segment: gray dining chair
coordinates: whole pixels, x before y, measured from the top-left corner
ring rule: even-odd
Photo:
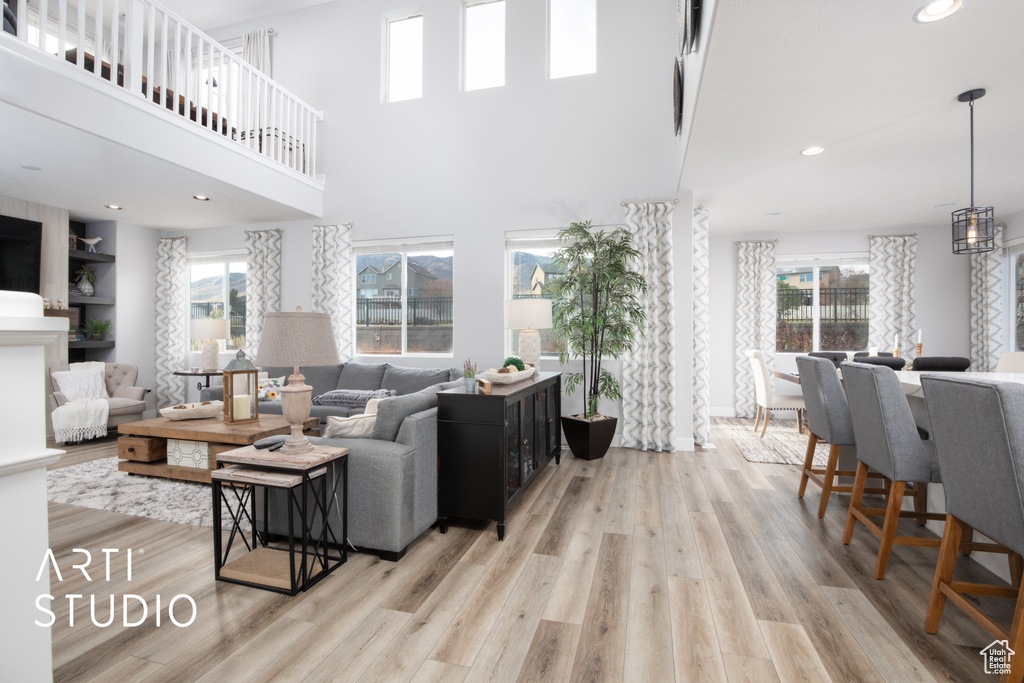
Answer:
[[[841,368],[850,409],[857,449],[858,465],[843,540],[844,544],[849,544],[858,520],[880,539],[874,574],[877,579],[884,579],[893,544],[938,547],[940,540],[912,536],[897,536],[896,531],[900,517],[915,517],[921,525],[928,519],[942,520],[944,515],[926,512],[926,483],[941,481],[933,443],[921,439],[903,389],[893,370],[884,366],[859,363],[844,363]],[[886,509],[864,508],[862,502],[869,467],[891,480]],[[903,497],[909,493],[915,496],[915,511],[902,511]],[[883,516],[881,527],[872,520],[871,516]],[[914,485],[908,492],[908,483]]]
[[[1024,586],[1020,578],[1024,569],[1024,485],[1024,384],[989,380],[925,375],[922,383],[943,481],[947,516],[926,616],[926,631],[936,634],[947,597],[996,638],[1009,640],[1009,647],[1018,653],[1010,680],[1020,681],[1024,675]],[[1009,553],[1012,588],[954,581],[953,574],[962,535],[967,524],[998,543],[1002,547],[981,548],[974,544],[974,549]],[[1017,598],[1011,631],[1005,632],[963,595],[971,593]]]
[[[824,517],[832,492],[853,492],[853,486],[836,484],[836,476],[855,477],[855,471],[837,470],[841,446],[855,446],[855,440],[848,402],[833,361],[825,357],[815,357],[810,355],[796,357],[800,381],[806,412],[809,438],[797,497],[803,497],[809,480],[813,480],[822,487],[822,494],[818,509],[818,518]],[[825,469],[812,467],[816,448],[819,441],[830,445],[827,463]],[[885,493],[885,489],[865,489],[870,493]],[[882,476],[870,472],[868,476]]]

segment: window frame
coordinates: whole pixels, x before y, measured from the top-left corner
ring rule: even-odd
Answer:
[[[1006,275],[1005,298],[1006,304],[1004,312],[1005,320],[1005,347],[1007,351],[1017,351],[1018,344],[1017,333],[1017,310],[1016,261],[1020,258],[1024,258],[1024,240],[1013,240],[1004,246],[1004,267]]]
[[[386,12],[382,16],[381,63],[381,104],[389,104],[419,100],[423,99],[424,73],[424,50],[422,44],[425,37],[425,18],[422,5]],[[420,81],[420,96],[399,100],[392,100],[390,79],[391,67],[391,24],[408,20],[419,18],[424,21],[421,30],[421,58]]]
[[[812,348],[808,351],[775,351],[779,353],[801,354],[821,351],[821,316],[820,293],[824,273],[822,266],[856,267],[861,266],[867,269],[869,281],[868,288],[870,297],[870,256],[868,252],[853,252],[838,254],[788,255],[776,257],[775,273],[776,291],[780,282],[778,268],[812,268],[809,279],[805,280],[802,273],[798,281],[812,283],[814,287],[803,290],[812,293]],[[776,296],[776,319],[778,322],[778,300]],[[863,349],[846,349],[847,352],[855,352]],[[787,276],[785,283],[792,287]]]
[[[359,352],[357,339],[358,321],[353,327],[353,346],[356,356],[382,359],[393,358],[453,358],[455,347],[456,314],[454,305],[455,261],[455,252],[454,237],[450,235],[374,240],[353,241],[353,254],[358,264],[358,258],[363,255],[382,254],[400,254],[401,273],[409,273],[409,254],[427,253],[446,250],[451,252],[452,264],[452,351],[444,353],[408,352],[408,310],[409,288],[407,283],[399,289],[400,296],[401,334],[401,351],[397,354],[379,354]],[[387,298],[386,290],[380,290],[378,298]],[[353,311],[357,304],[353,301]],[[356,297],[358,300],[358,287]]]
[[[230,268],[232,264],[242,263],[246,265],[246,284],[248,289],[248,271],[247,254],[245,250],[226,250],[213,252],[195,252],[187,255],[187,263],[189,292],[186,304],[186,320],[191,321],[192,295],[191,287],[193,266],[222,264],[224,268],[223,274],[224,278],[223,299],[224,313],[230,322]],[[229,340],[218,340],[219,353],[234,353],[240,350],[244,350],[248,344],[248,338],[246,344],[238,348],[230,348]],[[186,353],[199,353],[192,350],[189,331],[186,327],[185,342]],[[248,316],[248,300],[246,295],[246,320]]]
[[[503,290],[504,300],[511,300],[514,295],[513,275],[514,267],[512,255],[513,251],[523,251],[529,248],[538,249],[557,249],[564,246],[557,238],[557,233],[560,229],[548,229],[517,231],[506,231],[505,236],[504,265],[504,279]],[[504,334],[503,351],[506,357],[512,355],[516,352],[514,345],[514,335],[518,335],[519,331],[506,329]],[[558,360],[558,353],[541,350],[541,360]],[[609,226],[593,226],[596,228]]]
[[[505,86],[507,74],[507,13],[508,5],[507,0],[463,0],[461,4],[462,8],[461,15],[460,71],[460,89],[464,92],[472,92],[480,90],[488,90]],[[468,52],[469,22],[468,13],[470,9],[483,5],[493,4],[502,3],[504,11],[503,22],[502,26],[504,37],[502,48],[502,71],[500,84],[469,88],[467,84],[468,62],[469,56]]]

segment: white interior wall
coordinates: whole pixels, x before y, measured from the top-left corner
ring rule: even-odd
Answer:
[[[397,8],[394,2],[334,2],[213,31],[213,38],[228,39],[254,28],[274,27],[274,78],[324,112],[319,157],[326,184],[323,220],[279,224],[234,226],[187,232],[190,253],[242,248],[244,229],[282,228],[282,309],[310,305],[311,225],[354,222],[354,240],[443,235],[454,236],[455,341],[451,359],[405,357],[396,362],[411,365],[457,366],[468,356],[490,366],[503,358],[504,233],[509,230],[560,228],[575,220],[592,219],[596,225],[622,223],[624,199],[665,199],[675,197],[678,172],[668,76],[676,47],[676,3],[666,0],[643,3],[598,3],[598,73],[555,80],[546,79],[546,0],[519,0],[507,3],[506,87],[468,92],[459,92],[460,3],[441,0],[424,1],[424,98],[381,105],[381,14]],[[685,447],[690,434],[691,358],[689,279],[691,204],[688,194],[676,212],[679,376],[679,434]],[[578,408],[579,396],[565,400],[564,413]],[[618,406],[604,404],[602,410],[618,416]],[[542,370],[557,370],[557,362],[545,361]]]
[[[777,239],[776,257],[798,254],[839,254],[853,252],[868,252],[868,230],[841,231],[756,233],[737,235],[714,235],[714,207],[710,211],[711,230],[710,251],[711,292],[710,297],[710,377],[712,389],[711,403],[713,415],[732,416],[735,348],[736,240]],[[918,327],[922,329],[925,355],[969,356],[969,260],[952,254],[948,227],[942,226],[911,229],[901,228],[873,231],[872,234],[898,234],[915,232],[919,235],[915,292]],[[777,354],[777,370],[795,370],[794,354]],[[800,393],[797,386],[788,387],[785,382],[775,382],[775,389],[781,393]],[[1024,231],[1024,220],[1020,220],[1021,230]]]

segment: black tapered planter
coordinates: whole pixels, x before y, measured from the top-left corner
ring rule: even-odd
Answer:
[[[570,416],[563,416],[561,420],[563,433],[573,455],[578,458],[588,460],[593,460],[602,458],[609,448],[614,435],[617,422],[617,418],[607,418],[600,420],[590,421]]]

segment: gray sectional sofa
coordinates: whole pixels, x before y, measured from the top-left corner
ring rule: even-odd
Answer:
[[[349,362],[339,366],[300,368],[306,383],[313,387],[314,398],[334,389],[368,390],[391,389],[398,391],[398,396],[382,400],[378,406],[378,416],[371,438],[310,438],[313,443],[348,448],[349,483],[347,504],[348,542],[359,549],[377,552],[383,559],[396,561],[403,556],[409,544],[430,527],[437,519],[436,393],[462,384],[461,371],[453,368],[429,369]],[[270,534],[287,534],[287,509],[284,494],[271,490],[269,500]],[[311,414],[325,422],[329,415],[347,416],[364,412],[361,408],[313,405]],[[260,402],[259,413],[280,413],[280,401]],[[201,391],[201,400],[214,400],[223,397],[220,387]],[[290,375],[292,368],[264,368],[271,378]],[[332,515],[329,523],[337,538],[341,539],[341,517]],[[258,502],[257,511],[261,526],[263,504]],[[271,437],[276,442],[287,437]]]

